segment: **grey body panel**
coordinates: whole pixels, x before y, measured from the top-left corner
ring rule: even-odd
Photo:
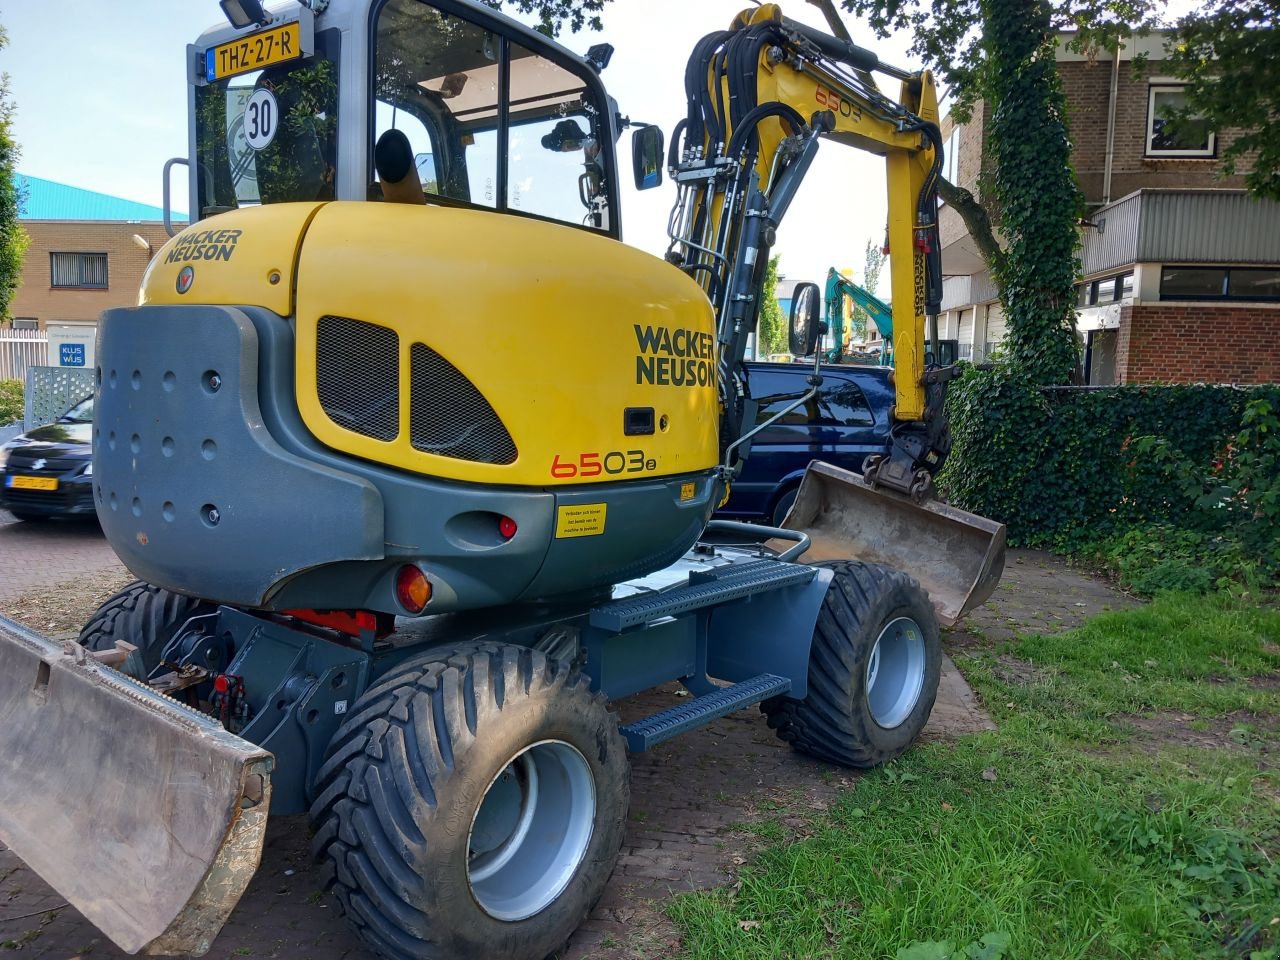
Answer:
[[[693,546],[713,508],[717,490],[709,472],[599,486],[554,490],[455,483],[380,466],[325,448],[305,429],[294,402],[294,339],[290,322],[258,307],[146,306],[106,312],[99,333],[102,382],[96,462],[104,529],[121,559],[140,577],[168,589],[242,607],[382,610],[403,615],[394,595],[395,572],[405,562],[420,562],[433,584],[429,614],[600,589],[668,565]],[[557,540],[554,529],[558,504],[607,503],[606,534]],[[506,541],[495,532],[500,514],[515,519],[519,533]],[[212,394],[202,377],[217,369],[223,385]],[[679,489],[693,480],[695,496],[682,501]],[[216,526],[202,509],[211,503],[219,510]],[[165,455],[164,437],[173,438],[172,455]],[[165,504],[172,504],[173,521],[165,519]],[[132,389],[133,371],[139,374],[140,389]]]
[[[194,305],[189,307],[143,307],[105,311],[99,327],[97,353],[99,377],[94,443],[95,491],[103,530],[125,564],[142,579],[182,592],[249,605],[262,604],[281,578],[335,559],[375,559],[382,554],[382,508],[378,491],[367,481],[303,459],[284,450],[267,431],[259,409],[257,340],[251,320],[240,309]]]

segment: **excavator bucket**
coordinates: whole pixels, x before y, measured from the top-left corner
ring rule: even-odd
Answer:
[[[1001,579],[1005,554],[1005,525],[935,501],[919,504],[897,493],[873,487],[858,474],[816,460],[809,466],[783,527],[807,533],[813,542],[802,561],[853,559],[879,563],[904,571],[918,580],[930,595],[941,623],[950,626],[990,596]]]
[[[0,840],[125,952],[155,955],[200,955],[206,952],[258,866],[270,797],[271,754],[225,731],[220,724],[99,663],[75,643],[57,644],[0,616]]]

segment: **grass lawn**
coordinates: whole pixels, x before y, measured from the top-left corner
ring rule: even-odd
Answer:
[[[1102,615],[1074,631],[961,651],[955,659],[999,724],[1000,731],[917,748],[893,764],[856,780],[828,813],[798,831],[775,820],[752,825],[767,847],[733,889],[686,895],[671,902],[670,913],[683,932],[685,959],[848,957],[882,960],[1129,958],[1280,959],[1280,613],[1224,598],[1165,596],[1140,609]]]

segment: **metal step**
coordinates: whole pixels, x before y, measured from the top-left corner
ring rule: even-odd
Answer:
[[[691,574],[689,584],[654,593],[637,595],[608,603],[591,610],[589,623],[592,627],[617,633],[665,617],[674,616],[754,594],[810,581],[815,574],[815,569],[803,565],[773,560],[758,560]]]
[[[620,728],[631,752],[642,752],[681,733],[697,728],[725,715],[788,692],[791,687],[790,679],[770,674],[764,674],[682,703]]]

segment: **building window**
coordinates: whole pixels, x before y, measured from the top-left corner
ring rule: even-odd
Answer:
[[[1280,267],[1257,268],[1186,267],[1179,266],[1162,268],[1160,293],[1163,300],[1221,300],[1280,301]]]
[[[51,286],[55,288],[81,288],[104,289],[108,287],[107,253],[61,253],[55,252],[50,254],[51,262]]]
[[[1232,268],[1228,273],[1227,297],[1232,298],[1254,300],[1280,300],[1280,268],[1249,269],[1245,268]]]
[[[1173,112],[1185,108],[1187,104],[1185,90],[1182,86],[1150,86],[1147,134],[1147,155],[1154,157],[1212,157],[1215,153],[1215,135],[1206,119],[1187,120],[1176,124],[1169,116]]]
[[[38,330],[39,326],[39,322],[37,318],[27,317],[14,317],[12,321],[12,327],[16,330]]]
[[[958,185],[958,153],[960,128],[956,127],[948,137],[943,149],[943,165],[942,176],[954,185]]]
[[[1077,287],[1077,307],[1086,307],[1113,303],[1133,296],[1134,273],[1127,273],[1120,275],[1086,282]]]

